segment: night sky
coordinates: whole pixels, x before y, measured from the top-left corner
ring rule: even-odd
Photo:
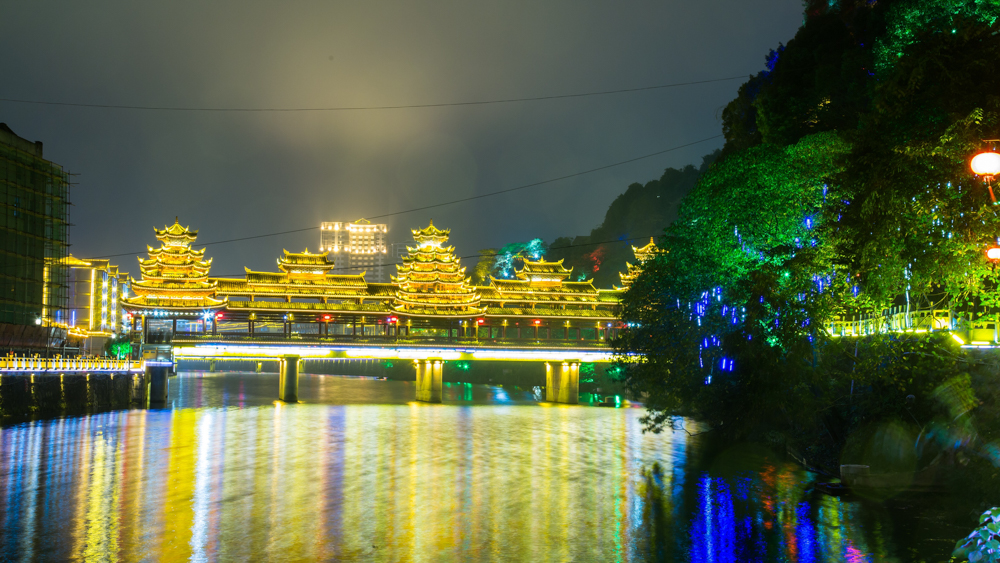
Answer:
[[[381,2],[373,1],[249,2],[130,2],[4,2],[0,11],[0,97],[73,103],[230,108],[290,108],[420,104],[568,94],[750,75],[762,69],[767,51],[792,37],[802,20],[800,0],[722,0],[638,2]],[[316,226],[322,221],[349,221],[522,185],[628,159],[720,134],[722,108],[734,97],[742,79],[686,87],[597,97],[476,106],[368,111],[250,113],[117,110],[0,102],[0,119],[25,139],[44,141],[44,156],[74,173],[71,252],[81,258],[142,251],[154,241],[152,228],[175,220],[199,230],[203,242]],[[525,239],[585,234],[600,223],[610,202],[632,183],[658,178],[664,168],[694,163],[723,143],[716,140],[601,172],[514,193],[388,218],[390,241],[411,241],[408,229],[434,223],[450,229],[459,256]],[[319,231],[209,246],[214,275],[242,275],[244,266],[272,270],[282,249],[318,248]],[[139,276],[133,255],[113,258],[124,270]]]

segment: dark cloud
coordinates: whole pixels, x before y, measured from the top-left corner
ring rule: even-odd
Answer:
[[[226,107],[368,106],[503,98],[568,93],[710,79],[758,72],[769,49],[792,36],[801,21],[800,1],[710,0],[695,2],[251,2],[6,2],[0,22],[2,97],[112,104]],[[153,241],[151,227],[173,221],[174,216],[200,230],[205,241],[313,226],[324,220],[351,220],[516,186],[626,159],[719,133],[718,110],[734,97],[739,81],[631,94],[487,106],[326,113],[179,113],[33,106],[0,102],[0,118],[25,138],[44,141],[46,156],[80,175],[74,190],[72,253],[84,257],[137,251]],[[632,182],[656,178],[666,166],[683,166],[722,144],[715,142],[548,186],[389,219],[391,240],[406,240],[408,228],[434,222],[453,229],[453,241],[462,255],[515,240],[586,233],[600,221],[609,203]],[[282,248],[317,247],[318,232],[210,247],[217,274],[239,274],[244,266],[271,268]],[[135,274],[134,257],[117,260]]]

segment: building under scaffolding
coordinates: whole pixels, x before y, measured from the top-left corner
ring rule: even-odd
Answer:
[[[0,123],[0,204],[3,208],[0,214],[0,352],[51,349],[65,346],[66,332],[66,260],[69,234],[69,175],[62,167],[43,158],[42,143],[29,141],[18,136],[4,123]]]

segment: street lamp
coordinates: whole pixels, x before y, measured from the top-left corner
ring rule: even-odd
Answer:
[[[1000,261],[1000,246],[992,246],[986,249],[986,254],[987,258],[991,261],[995,262]]]
[[[971,169],[976,174],[982,176],[986,179],[992,202],[997,203],[991,184],[993,177],[1000,173],[1000,154],[990,151],[986,151],[978,154],[971,160]]]

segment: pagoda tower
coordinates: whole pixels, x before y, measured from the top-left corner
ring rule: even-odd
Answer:
[[[197,250],[191,248],[199,233],[182,226],[175,220],[174,224],[161,230],[153,228],[161,245],[158,249],[147,246],[149,259],[139,258],[142,280],[130,279],[132,297],[123,299],[123,308],[145,314],[156,310],[161,315],[170,316],[180,314],[194,315],[207,313],[225,307],[226,301],[214,298],[218,282],[207,280],[212,259],[203,260],[205,249]]]
[[[626,261],[627,273],[619,273],[621,280],[621,289],[628,289],[642,270],[642,267],[645,262],[664,252],[656,246],[652,236],[648,244],[640,248],[633,245],[632,248],[638,264],[637,266]]]
[[[398,286],[394,311],[402,315],[432,317],[446,315],[451,317],[460,316],[476,316],[484,313],[480,305],[481,297],[465,275],[465,268],[459,266],[459,260],[454,254],[454,246],[443,246],[449,237],[450,231],[438,229],[431,222],[427,228],[411,231],[418,246],[407,247],[408,255],[402,258],[403,264],[397,265],[398,275],[392,278]]]

